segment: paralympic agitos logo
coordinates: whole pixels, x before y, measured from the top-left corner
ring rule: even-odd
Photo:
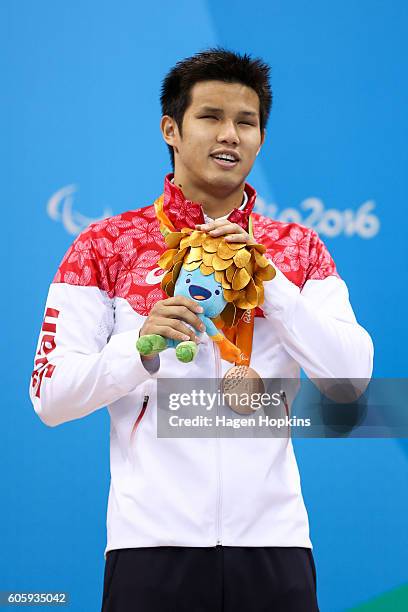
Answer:
[[[77,191],[77,186],[73,184],[64,187],[53,194],[48,201],[46,209],[49,217],[56,222],[61,222],[68,233],[72,235],[77,235],[92,223],[102,220],[113,215],[113,211],[106,208],[100,216],[96,218],[92,218],[84,215],[74,210],[74,195]]]

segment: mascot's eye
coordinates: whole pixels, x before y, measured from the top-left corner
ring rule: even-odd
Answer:
[[[220,293],[220,290],[218,289],[216,289],[214,293],[217,295],[221,294]]]
[[[190,283],[191,281],[191,279],[189,278],[186,279],[186,284]]]

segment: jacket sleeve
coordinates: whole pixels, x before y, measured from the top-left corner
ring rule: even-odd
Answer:
[[[276,263],[272,262],[277,272],[275,279],[264,283],[265,301],[262,307],[266,318],[270,320],[278,331],[283,346],[310,378],[364,379],[368,382],[371,377],[373,365],[373,344],[367,331],[357,323],[349,298],[347,286],[339,277],[329,254],[322,242],[318,238],[314,261],[309,267],[307,278],[301,289],[286,278]],[[328,266],[326,262],[331,262],[333,266]]]
[[[85,243],[77,240],[67,253],[49,290],[44,317],[37,346],[30,386],[30,396],[36,413],[45,424],[52,426],[83,417],[104,406],[116,401],[154,374],[145,369],[135,346],[143,319],[136,321],[135,329],[112,335],[114,328],[114,300],[109,297],[109,292],[101,287],[101,267],[91,245],[79,274],[65,269],[64,262],[73,257],[76,245]]]

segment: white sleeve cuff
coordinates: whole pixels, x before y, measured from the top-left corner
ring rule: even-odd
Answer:
[[[136,343],[139,337],[139,329],[119,333],[112,336],[105,348],[106,356],[110,363],[109,369],[118,386],[124,393],[128,393],[141,383],[152,377],[156,377],[159,370],[160,360],[152,360],[152,369],[146,368],[136,347]]]

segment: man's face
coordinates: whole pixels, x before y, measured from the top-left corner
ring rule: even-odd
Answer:
[[[231,192],[242,186],[253,165],[255,158],[261,147],[263,140],[260,130],[259,102],[258,94],[252,89],[239,83],[226,83],[219,81],[206,81],[195,84],[191,91],[191,103],[184,114],[181,137],[177,126],[173,120],[162,119],[163,134],[167,143],[174,147],[175,161],[175,173],[179,184],[192,183],[211,192],[222,194]]]

